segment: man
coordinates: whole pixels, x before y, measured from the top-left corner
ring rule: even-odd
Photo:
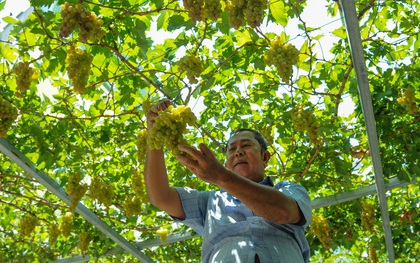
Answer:
[[[301,185],[285,182],[274,185],[270,177],[265,177],[265,168],[270,158],[265,139],[256,131],[245,129],[236,131],[227,143],[226,158],[225,166],[219,162],[212,151],[204,144],[199,144],[199,149],[184,144],[178,148],[190,156],[178,155],[177,160],[186,167],[200,179],[220,187],[221,191],[198,191],[193,189],[169,186],[163,151],[146,149],[145,181],[149,199],[152,204],[165,211],[177,220],[191,227],[199,234],[203,236],[202,253],[202,262],[244,263],[265,262],[279,263],[283,262],[292,263],[308,262],[310,251],[305,235],[305,227],[310,223],[311,217],[310,199],[305,189]],[[148,130],[152,127],[159,111],[165,109],[170,105],[169,101],[162,101],[152,107],[147,114],[147,120]]]

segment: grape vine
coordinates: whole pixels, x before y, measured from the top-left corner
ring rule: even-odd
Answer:
[[[366,202],[362,202],[362,208],[361,219],[361,223],[365,230],[369,232],[369,233],[373,233],[374,232],[375,218],[375,206],[372,204]]]
[[[267,8],[267,0],[248,0],[247,3],[245,13],[247,24],[253,28],[260,26],[263,19],[265,9]]]
[[[159,236],[162,243],[164,243],[166,241],[168,233],[169,232],[168,229],[161,227],[155,232],[159,235]]]
[[[123,205],[126,217],[130,218],[131,217],[140,215],[142,210],[141,209],[142,202],[138,196],[135,196],[131,198],[128,198],[125,200]]]
[[[373,245],[371,244],[369,244],[368,249],[369,263],[377,263],[378,261],[377,254],[375,249]]]
[[[183,0],[183,3],[184,7],[187,11],[189,16],[194,22],[203,20],[202,15],[202,11],[204,3],[204,0]]]
[[[89,244],[92,240],[92,234],[88,232],[82,232],[80,233],[79,234],[79,239],[78,246],[81,252],[83,258],[84,257],[85,257],[87,253]]]
[[[135,171],[131,177],[131,186],[138,198],[139,198],[140,202],[146,202],[147,200],[145,188],[144,178],[139,171]]]
[[[86,87],[91,70],[91,65],[93,58],[93,56],[84,50],[77,48],[73,45],[71,45],[67,52],[66,62],[68,65],[66,69],[69,77],[72,81],[74,87],[74,91],[81,94],[86,92]]]
[[[177,62],[177,64],[180,72],[183,73],[185,72],[189,82],[193,84],[198,83],[197,77],[203,72],[203,67],[201,61],[196,56],[192,55],[188,55],[183,57]]]
[[[222,6],[221,1],[217,0],[204,0],[204,5],[202,9],[202,18],[205,19],[209,19],[213,21],[217,21],[220,16],[222,12]]]
[[[7,100],[1,95],[0,96],[0,137],[6,137],[9,129],[17,118],[18,114],[17,108],[15,107]]]
[[[142,164],[144,161],[146,152],[147,136],[147,131],[146,129],[142,129],[139,133],[137,137],[136,143],[137,149],[137,155],[139,164]]]
[[[88,41],[96,41],[103,37],[105,33],[101,28],[104,23],[104,21],[96,16],[97,15],[86,8],[83,3],[79,3],[73,6],[66,1],[62,6],[61,16],[62,18],[62,24],[60,28],[60,37],[66,38],[72,34],[77,27],[79,30],[79,38],[82,42],[86,43]]]
[[[309,138],[312,143],[317,144],[319,143],[319,135],[318,133],[319,125],[315,115],[313,111],[305,109],[305,105],[301,104],[299,104],[299,105],[293,108],[290,112],[292,118],[292,122],[296,129],[300,131],[305,131],[307,134]]]
[[[169,150],[175,155],[177,154],[181,154],[181,152],[178,148],[177,149],[178,145],[186,143],[186,139],[182,135],[187,132],[187,124],[191,126],[194,125],[196,118],[194,114],[189,107],[182,105],[175,108],[171,105],[167,109],[163,111],[159,111],[159,113],[152,128],[151,129],[148,134],[147,143],[151,150],[155,150],[162,149],[164,145]]]
[[[37,80],[39,75],[39,73],[33,68],[29,66],[29,62],[19,62],[14,66],[13,71],[16,75],[17,92],[14,94],[18,97],[22,97],[25,92],[29,89],[31,83]]]
[[[245,1],[243,0],[235,0],[227,2],[227,6],[226,9],[228,12],[228,17],[229,25],[235,29],[237,29],[242,26],[243,26],[245,17],[245,8],[246,10]]]
[[[68,238],[71,232],[71,230],[74,218],[74,214],[72,212],[68,212],[62,216],[60,226],[59,224],[59,229],[61,233],[64,237]]]
[[[38,220],[38,219],[30,214],[26,214],[20,222],[19,224],[20,234],[21,237],[27,237],[31,235],[31,234],[34,230],[37,224]]]
[[[80,184],[80,183],[83,178],[83,177],[82,173],[77,172],[79,173],[75,173],[70,176],[66,187],[66,193],[72,196],[70,203],[69,209],[72,213],[73,212],[81,199],[82,199],[85,194],[87,190],[87,184]]]
[[[107,208],[112,205],[112,201],[114,196],[114,189],[113,185],[109,185],[102,181],[100,177],[93,177],[89,188],[90,197],[96,200]]]
[[[55,244],[57,240],[59,235],[60,235],[60,230],[58,225],[54,223],[51,223],[48,227],[49,240],[48,241],[50,245],[51,246]]]
[[[311,233],[313,233],[320,241],[325,248],[330,248],[331,246],[331,241],[330,232],[331,230],[328,224],[328,222],[326,218],[322,215],[313,215],[312,220],[312,222],[310,228]]]
[[[273,130],[273,125],[271,124],[269,124],[259,129],[261,135],[266,139],[268,146],[272,145],[274,143]]]
[[[264,56],[264,60],[268,66],[274,65],[276,68],[278,73],[281,78],[286,84],[290,84],[290,79],[293,73],[293,65],[299,61],[299,50],[290,43],[284,43],[278,35],[275,39],[270,42],[270,48],[266,52]]]
[[[397,100],[398,103],[403,106],[406,107],[409,113],[410,114],[416,116],[420,114],[420,110],[416,103],[415,98],[415,94],[413,89],[411,88],[407,88],[402,91],[401,96]]]

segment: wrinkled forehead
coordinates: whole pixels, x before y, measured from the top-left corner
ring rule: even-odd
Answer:
[[[253,133],[249,131],[242,131],[237,133],[236,133],[232,136],[230,138],[227,143],[228,148],[231,144],[235,144],[239,142],[243,142],[248,141],[257,142]]]

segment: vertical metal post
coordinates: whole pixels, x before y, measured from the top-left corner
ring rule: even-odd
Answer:
[[[367,131],[369,147],[372,158],[375,177],[376,185],[380,206],[387,250],[390,263],[395,263],[392,235],[390,225],[389,213],[388,209],[385,186],[381,161],[378,139],[369,85],[365,61],[362,44],[358,18],[357,15],[354,0],[340,0],[339,2],[344,16],[345,24],[350,45],[353,64],[356,71],[359,93]]]

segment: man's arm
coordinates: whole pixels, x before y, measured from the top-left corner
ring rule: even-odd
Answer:
[[[225,176],[225,179],[219,182],[218,186],[225,190],[240,200],[255,213],[268,220],[281,224],[294,224],[300,222],[302,218],[302,214],[296,201],[292,198],[284,194],[275,188],[259,184],[232,172],[228,170]]]
[[[176,156],[180,162],[201,179],[207,182],[217,185],[237,198],[242,202],[256,214],[270,221],[282,224],[293,223],[297,223],[301,221],[302,215],[298,205],[294,199],[271,187],[259,184],[241,176],[229,170],[220,163],[216,158],[213,152],[206,145],[200,144],[200,150],[187,146],[180,146],[180,150],[184,151],[192,157]]]
[[[180,198],[177,191],[172,187],[170,187],[166,168],[163,150],[151,150],[147,144],[145,168],[145,182],[148,198],[151,203],[160,209],[166,212],[172,216],[181,219],[185,219],[185,215]],[[159,111],[166,109],[169,105],[169,101],[162,101],[151,108],[147,114],[147,126],[149,132],[154,123]]]

